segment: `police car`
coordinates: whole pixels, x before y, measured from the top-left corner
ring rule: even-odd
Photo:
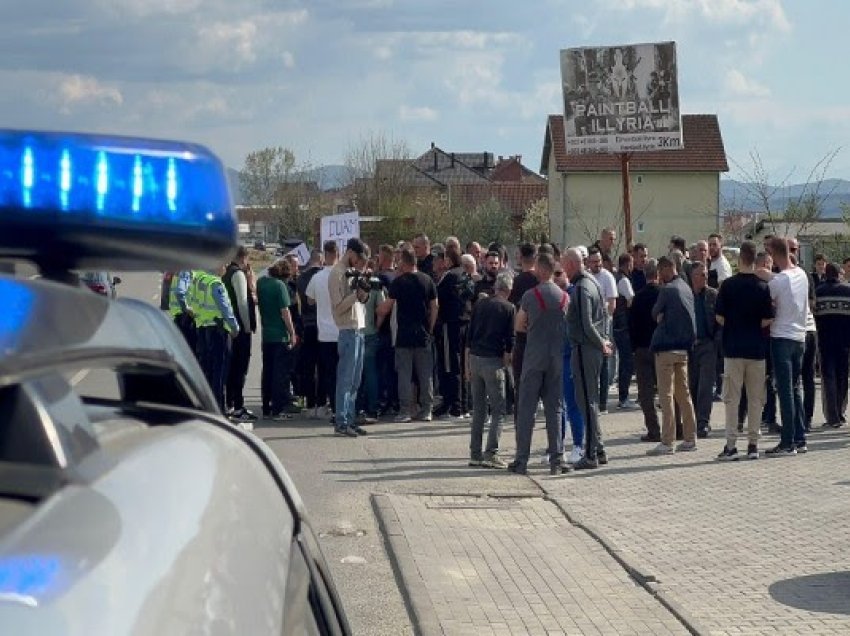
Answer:
[[[265,444],[224,419],[188,346],[164,311],[140,301],[96,295],[75,283],[74,271],[119,269],[144,271],[218,266],[235,246],[237,226],[222,164],[204,148],[193,145],[113,137],[0,130],[0,257],[31,260],[43,275],[37,280],[0,277],[0,634],[245,634],[350,634],[350,628],[302,504],[284,468]],[[106,370],[117,379],[117,395],[108,399],[81,395],[72,382],[77,373],[94,369]]]

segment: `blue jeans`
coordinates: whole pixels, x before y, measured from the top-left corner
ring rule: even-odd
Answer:
[[[584,421],[577,402],[571,367],[571,347],[568,342],[564,348],[563,359],[563,393],[565,404],[565,409],[562,413],[562,438],[566,436],[566,420],[569,420],[572,439],[574,447],[583,447],[584,435]]]
[[[802,366],[805,346],[805,342],[782,338],[771,338],[770,343],[776,388],[779,400],[782,427],[780,444],[784,447],[805,443],[805,421],[801,383]]]
[[[339,359],[337,366],[336,383],[336,408],[335,427],[342,429],[354,426],[356,421],[356,399],[363,368],[365,343],[363,332],[355,329],[340,329],[337,347]]]
[[[363,368],[362,383],[360,391],[360,402],[363,410],[372,415],[377,414],[379,407],[379,390],[378,353],[380,336],[376,334],[365,335],[365,348]]]

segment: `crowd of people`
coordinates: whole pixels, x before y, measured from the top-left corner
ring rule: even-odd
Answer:
[[[666,253],[651,258],[643,243],[617,255],[615,230],[607,227],[591,247],[521,244],[513,267],[503,245],[461,244],[455,236],[433,246],[426,235],[380,247],[374,255],[361,239],[349,239],[342,254],[336,242],[327,242],[301,267],[293,254],[280,259],[257,279],[243,247],[221,272],[180,272],[165,280],[169,311],[195,352],[223,412],[246,429],[258,417],[245,407],[243,391],[250,358],[252,334],[259,330],[262,342],[262,418],[282,422],[305,410],[314,418],[328,418],[339,437],[367,435],[364,425],[389,416],[399,422],[470,418],[469,465],[528,472],[535,417],[542,404],[547,436],[545,460],[553,474],[608,464],[599,417],[609,411],[609,392],[614,389],[617,410],[641,409],[646,429],[641,441],[654,443],[647,454],[659,456],[697,450],[697,440],[710,435],[713,404],[724,403],[726,445],[717,460],[758,459],[761,428],[781,436],[767,456],[787,456],[807,452],[806,436],[813,424],[816,372],[821,373],[824,426],[839,427],[846,423],[850,351],[850,258],[840,266],[817,254],[811,273],[800,266],[797,239],[768,236],[760,246],[749,240],[741,244],[735,269],[723,253],[723,238],[716,233],[689,246],[683,237],[672,236]],[[516,453],[509,463],[500,454],[501,431],[507,417],[515,423]],[[746,423],[747,453],[738,453],[737,440]],[[633,378],[637,388],[636,402],[629,398]]]

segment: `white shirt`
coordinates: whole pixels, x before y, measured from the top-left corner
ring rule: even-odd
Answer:
[[[775,274],[769,283],[769,290],[775,306],[775,317],[770,327],[771,337],[791,339],[796,341],[805,342],[807,316],[809,312],[808,295],[808,276],[800,267],[794,267]]]
[[[731,266],[727,258],[722,253],[715,259],[711,260],[709,268],[710,271],[717,271],[718,284],[722,283],[725,279],[730,278],[733,274]]]
[[[629,278],[627,276],[623,276],[617,283],[617,287],[618,295],[623,296],[627,302],[631,302],[635,295],[632,285]]]
[[[317,314],[318,340],[322,342],[337,342],[339,337],[339,330],[335,322],[333,315],[329,292],[329,277],[331,266],[326,266],[312,277],[305,291],[306,296],[316,302]]]
[[[618,295],[616,279],[612,273],[605,268],[601,268],[599,272],[592,274],[599,284],[603,297],[605,301],[614,300],[616,299]]]

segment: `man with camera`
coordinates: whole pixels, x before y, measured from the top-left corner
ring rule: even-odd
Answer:
[[[369,280],[361,275],[367,264],[369,253],[368,247],[359,238],[350,238],[347,243],[345,254],[331,270],[328,279],[328,288],[334,321],[339,330],[338,347],[338,360],[336,378],[336,404],[335,433],[341,436],[354,437],[367,433],[356,422],[356,399],[362,373],[365,343],[364,338],[365,317],[363,305],[369,298]]]

